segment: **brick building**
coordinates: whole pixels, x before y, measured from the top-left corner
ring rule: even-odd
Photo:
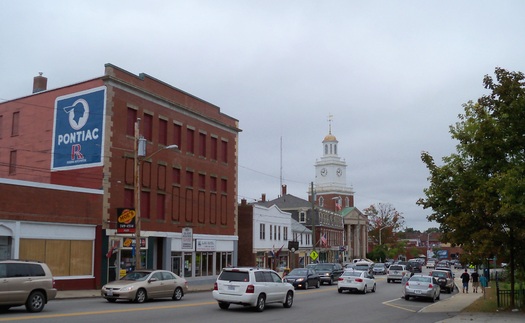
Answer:
[[[32,95],[0,103],[0,254],[2,258],[28,258],[41,260],[50,264],[60,289],[96,288],[133,268],[136,262],[135,235],[117,228],[118,216],[125,210],[132,210],[140,200],[140,216],[140,267],[169,269],[185,277],[213,276],[228,263],[236,263],[237,239],[237,198],[238,121],[224,113],[216,106],[145,74],[136,75],[106,63],[104,76],[47,91],[47,80],[42,76],[36,76]],[[146,151],[143,158],[139,159],[140,173],[135,173],[138,137],[144,137]],[[165,149],[174,145],[179,148]]]

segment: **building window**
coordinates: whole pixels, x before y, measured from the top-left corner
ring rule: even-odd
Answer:
[[[157,197],[157,219],[160,220],[165,220],[165,195],[163,194],[158,194]]]
[[[18,112],[14,112],[12,118],[13,116],[12,123],[12,131],[11,135],[14,136],[18,136],[19,134],[19,117],[20,113],[17,111]]]
[[[225,179],[221,179],[221,190],[223,193],[227,193],[227,180]]]
[[[128,107],[127,111],[126,130],[126,135],[134,137],[135,135],[135,123],[137,120],[137,110],[132,108]]]
[[[217,192],[217,178],[215,177],[211,177],[210,180],[210,191],[215,192]]]
[[[350,201],[348,197],[345,197],[345,206],[348,207],[350,206]]]
[[[141,214],[140,213],[141,218],[150,218],[150,192],[144,191],[141,192],[140,206],[140,210]]]
[[[153,141],[153,116],[148,114],[144,114],[144,121],[143,130],[145,139],[149,141]]]
[[[228,142],[224,140],[222,140],[221,143],[221,162],[228,163]]]
[[[319,199],[319,206],[322,207],[324,206],[324,199],[325,198],[321,197]]]
[[[9,169],[9,175],[15,175],[16,173],[17,156],[17,152],[18,151],[14,150],[10,152]]]
[[[277,240],[277,227],[278,226],[274,225],[274,240]]]
[[[299,222],[301,223],[305,223],[306,221],[306,212],[304,211],[300,211],[299,214]]]
[[[288,227],[284,227],[283,230],[283,240],[287,241],[288,239]]]
[[[204,133],[199,133],[199,156],[204,157],[206,157],[206,134]]]
[[[192,187],[194,186],[193,181],[193,172],[189,171],[186,171],[186,186],[188,187]]]
[[[272,232],[273,226],[271,225],[269,225],[270,230],[269,235],[270,240],[272,240]]]
[[[278,226],[278,240],[281,240],[281,226]]]
[[[204,191],[205,187],[205,175],[203,174],[199,174],[198,177],[198,181],[199,189],[203,189]]]
[[[159,140],[158,138],[159,144],[161,144],[167,146],[167,124],[168,124],[167,120],[161,119],[159,119],[159,125],[158,134]]]
[[[218,156],[217,152],[218,150],[218,141],[216,137],[211,137],[211,145],[210,149],[211,157],[209,157],[213,160],[217,160]]]
[[[328,153],[328,146],[329,145],[325,144],[325,149],[324,154],[327,155]]]
[[[194,130],[192,129],[187,129],[187,136],[186,140],[187,148],[187,152],[193,154],[195,153],[194,148]]]
[[[173,168],[172,177],[172,184],[179,184],[180,186],[181,180],[181,170],[178,168]]]
[[[261,223],[260,226],[260,240],[264,240],[265,238],[265,224]]]
[[[174,124],[173,140],[173,144],[176,144],[181,150],[182,136],[182,126],[178,124]]]

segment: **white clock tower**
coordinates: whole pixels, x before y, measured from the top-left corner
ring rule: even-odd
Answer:
[[[322,142],[323,150],[323,154],[320,160],[316,160],[315,167],[316,174],[315,185],[316,204],[326,209],[338,211],[345,207],[354,207],[354,192],[352,187],[347,186],[346,177],[346,173],[347,165],[345,161],[338,156],[338,142],[331,129],[332,116],[329,116],[329,133]]]

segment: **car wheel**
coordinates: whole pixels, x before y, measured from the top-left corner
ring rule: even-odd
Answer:
[[[387,283],[390,283],[391,282],[390,279],[387,279]]]
[[[406,301],[407,300],[408,301],[410,297],[409,295],[405,295],[404,297]]]
[[[365,294],[367,293],[367,285],[365,285],[363,290],[362,293]]]
[[[321,280],[317,280],[316,285],[315,287],[318,288],[320,288],[320,284],[321,286],[320,281]]]
[[[332,285],[333,283],[333,278],[331,277],[328,283],[328,285]]]
[[[172,299],[176,301],[177,301],[181,300],[184,294],[183,293],[182,288],[178,287],[177,287],[174,292]]]
[[[139,289],[136,294],[135,301],[135,302],[139,303],[143,303],[145,302],[147,298],[147,294],[145,290],[143,289]]]
[[[220,309],[227,310],[229,308],[230,304],[226,302],[218,302],[218,304],[220,308]]]
[[[342,293],[343,290],[340,288],[338,288],[338,293]]]
[[[372,292],[374,292],[375,294],[376,290],[376,284],[374,284],[373,287]]]
[[[30,294],[27,300],[25,305],[28,312],[41,312],[43,309],[46,302],[46,301],[45,297],[43,293],[39,291],[35,291]]]
[[[283,307],[286,308],[291,308],[293,304],[293,293],[290,291],[289,291],[286,296],[285,302],[283,303]]]
[[[309,286],[308,282],[305,282],[304,287],[305,291],[306,290],[310,287]]]
[[[431,299],[431,301],[433,304],[436,300],[436,295],[434,294]]]
[[[113,298],[110,298],[106,299],[106,300],[111,303],[115,303],[117,299]]]
[[[261,312],[264,311],[265,307],[265,296],[263,295],[259,295],[255,309],[257,312]]]

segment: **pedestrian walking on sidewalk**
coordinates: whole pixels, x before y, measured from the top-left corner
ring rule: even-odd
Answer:
[[[470,278],[470,276],[467,271],[467,269],[466,268],[464,272],[460,277],[462,281],[463,289],[463,293],[468,293],[468,286]]]
[[[488,280],[486,276],[485,275],[481,275],[480,277],[480,281],[482,293],[485,293],[485,289],[488,285]]]
[[[473,288],[472,289],[473,293],[477,293],[478,292],[479,284],[479,275],[477,271],[475,271],[471,274],[472,284]]]

